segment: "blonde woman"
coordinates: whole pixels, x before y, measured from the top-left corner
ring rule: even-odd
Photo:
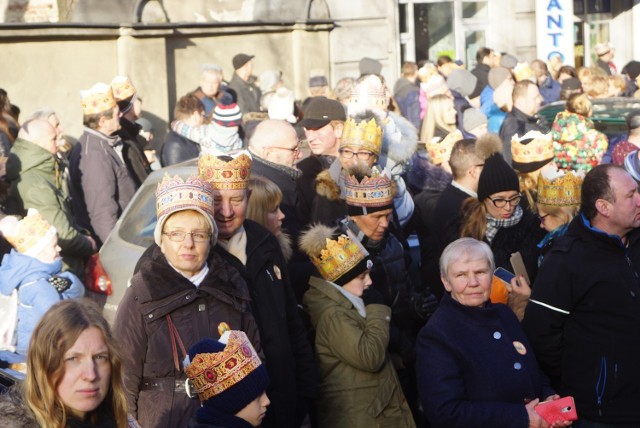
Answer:
[[[449,95],[442,94],[436,95],[428,99],[428,104],[420,135],[420,140],[424,142],[431,142],[435,137],[441,140],[450,133],[456,130],[456,112],[453,100]]]
[[[114,338],[107,322],[95,305],[87,301],[65,300],[53,306],[43,317],[34,331],[28,352],[27,373],[24,383],[0,398],[0,412],[4,426],[54,428],[79,428],[90,427],[115,428],[138,427],[137,423],[127,415],[126,400],[123,379],[123,361],[119,347]]]

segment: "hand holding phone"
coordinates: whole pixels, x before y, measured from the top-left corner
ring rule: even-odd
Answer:
[[[544,418],[547,423],[551,425],[555,423],[567,421],[574,421],[578,419],[577,413],[574,400],[572,396],[568,396],[559,399],[542,402],[535,406],[534,408],[537,413]]]

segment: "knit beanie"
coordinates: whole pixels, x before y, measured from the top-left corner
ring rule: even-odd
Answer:
[[[270,100],[268,106],[268,114],[270,119],[281,120],[285,120],[291,123],[296,123],[297,120],[294,114],[295,102],[295,98],[293,92],[286,88],[280,87],[274,94]]]
[[[489,71],[488,78],[488,82],[490,87],[495,90],[496,88],[511,76],[510,70],[504,67],[494,67]]]
[[[520,190],[518,177],[515,171],[508,164],[500,153],[495,153],[485,160],[484,166],[479,178],[477,194],[478,200],[483,201],[488,197],[493,194],[505,191],[509,191],[513,190],[518,191]]]
[[[450,89],[459,93],[464,97],[470,96],[473,92],[475,88],[477,81],[477,77],[467,70],[463,69],[456,69],[451,72],[447,78],[447,85]]]
[[[234,415],[262,394],[267,388],[269,384],[269,377],[266,367],[261,361],[245,333],[241,331],[229,330],[222,335],[219,341],[212,339],[204,339],[198,342],[189,349],[189,361],[185,363],[185,368],[191,387],[195,388],[202,403],[203,407],[209,407],[223,414]]]
[[[510,54],[502,54],[500,62],[500,66],[510,69],[515,68],[518,62],[517,58],[514,56]]]
[[[242,114],[237,104],[232,102],[233,103],[227,105],[220,103],[215,106],[214,110],[213,121],[218,124],[227,127],[239,126],[242,121]]]
[[[468,133],[470,133],[476,128],[482,125],[486,125],[488,123],[487,118],[484,113],[478,109],[474,108],[469,108],[463,111],[463,130]]]

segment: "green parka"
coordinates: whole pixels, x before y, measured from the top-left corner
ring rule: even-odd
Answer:
[[[10,195],[16,202],[21,215],[25,215],[28,208],[35,208],[51,224],[57,229],[58,241],[65,264],[69,266],[72,271],[82,278],[83,273],[84,259],[93,253],[90,241],[74,227],[73,217],[63,178],[63,170],[55,156],[39,146],[23,139],[18,138],[14,143],[7,164],[7,178],[11,181]]]
[[[386,351],[389,339],[390,307],[374,304],[366,306],[366,318],[360,316],[353,304],[330,283],[317,277],[310,277],[310,288],[304,295],[303,302],[309,313],[315,332],[315,345],[320,381],[317,413],[319,428],[357,428],[388,427],[393,428],[416,427],[392,364]]]

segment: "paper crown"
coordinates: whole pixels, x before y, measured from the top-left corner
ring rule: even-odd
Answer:
[[[520,137],[517,134],[512,137],[511,143],[512,161],[519,164],[525,164],[548,161],[554,157],[553,140],[550,133],[544,134],[538,131],[531,131]]]
[[[222,351],[209,353],[198,353],[191,359],[190,364],[185,366],[185,371],[192,385],[197,391],[199,398],[203,402],[228,390],[238,385],[248,376],[262,365],[261,361],[245,333],[241,331],[230,330],[220,340],[226,339],[226,345]]]
[[[360,182],[355,175],[347,174],[344,181],[344,191],[346,203],[348,206],[350,215],[364,215],[389,208],[393,207],[394,188],[392,178],[387,170],[379,171],[375,166],[369,176],[364,176]]]
[[[136,90],[129,78],[126,76],[117,76],[113,78],[111,83],[111,87],[113,94],[114,99],[118,102],[130,98],[135,94]]]
[[[439,141],[433,141],[425,142],[425,146],[431,160],[434,165],[441,165],[449,161],[454,144],[463,138],[461,131],[458,130],[451,132],[443,139]]]
[[[581,202],[581,188],[583,180],[583,176],[575,173],[572,170],[565,173],[562,172],[554,177],[545,176],[542,172],[538,179],[538,187],[537,202],[540,204],[555,206],[564,206],[579,205]]]
[[[246,188],[250,174],[252,161],[250,154],[246,151],[241,151],[233,155],[224,155],[233,158],[227,161],[222,159],[218,156],[210,154],[204,154],[199,157],[198,164],[199,176],[211,184],[214,189],[223,190],[228,189],[233,190]]]
[[[80,91],[81,104],[83,113],[85,115],[99,114],[115,107],[116,104],[111,87],[104,83],[96,83],[94,86],[87,90]]]
[[[44,248],[56,234],[56,229],[45,219],[40,215],[36,209],[30,208],[27,214],[23,219],[18,221],[15,217],[5,217],[1,229],[3,234],[6,239],[18,252],[34,257],[40,254]]]
[[[353,147],[357,147],[371,152],[376,155],[380,155],[382,144],[382,129],[373,118],[368,121],[364,120],[357,124],[353,118],[349,117],[345,123],[342,136],[340,143],[340,149],[348,146]]]
[[[178,176],[171,177],[166,173],[162,180],[158,185],[156,191],[156,210],[158,219],[177,211],[197,208],[213,218],[214,214],[213,209],[213,190],[211,185],[203,179],[193,176],[189,177],[185,180]]]
[[[311,257],[311,261],[316,267],[320,273],[327,281],[334,282],[351,270],[368,257],[369,254],[356,237],[344,235],[340,235],[336,240],[326,238],[326,246],[321,252],[319,257]]]
[[[535,83],[535,74],[532,68],[528,63],[518,63],[515,67],[513,71],[516,82],[519,82],[525,80],[529,80]]]
[[[387,89],[385,85],[379,77],[375,75],[369,75],[361,81],[353,88],[347,107],[349,114],[356,114],[368,109],[375,109],[387,111],[388,105]]]

